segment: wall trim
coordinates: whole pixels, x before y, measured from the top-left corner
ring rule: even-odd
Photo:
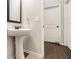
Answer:
[[[29,53],[29,56],[31,54],[32,55],[43,58],[44,56],[45,55],[41,54],[28,50],[24,49],[24,52]]]
[[[64,43],[59,43],[59,44],[67,47],[71,50],[71,47]]]
[[[63,43],[63,42],[59,44],[62,45],[67,46]]]

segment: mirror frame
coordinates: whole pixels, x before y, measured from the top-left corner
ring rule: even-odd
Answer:
[[[10,20],[10,13],[9,9],[10,11],[9,2],[10,4],[9,0],[7,0],[7,22],[17,23],[21,23],[22,19],[22,0],[20,0],[20,21],[18,21]]]

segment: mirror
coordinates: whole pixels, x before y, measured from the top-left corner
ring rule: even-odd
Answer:
[[[17,23],[21,23],[21,19],[22,17],[21,12],[22,14],[21,10],[22,12],[22,1],[20,0],[7,0],[7,21],[10,22]]]

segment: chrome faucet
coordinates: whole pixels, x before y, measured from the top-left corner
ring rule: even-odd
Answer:
[[[17,29],[21,28],[21,26],[15,26],[15,29]]]

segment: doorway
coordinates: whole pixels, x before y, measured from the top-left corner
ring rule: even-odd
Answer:
[[[59,42],[60,44],[61,40],[61,35],[60,37],[61,33],[61,25],[60,12],[60,7],[58,5],[57,7],[53,7],[48,9],[44,9],[44,28],[45,32],[44,30],[45,36],[45,41],[52,42]]]
[[[44,41],[50,42],[59,43],[61,44],[64,40],[65,39],[62,40],[61,38],[63,37],[61,36],[63,32],[62,30],[61,32],[63,24],[61,26],[62,21],[60,20],[62,20],[61,13],[61,4],[56,0],[45,0],[44,3]]]
[[[43,25],[44,31],[44,59],[71,59],[71,50],[66,46],[64,46],[64,4],[64,0],[44,0],[44,19],[43,23],[44,27]],[[63,45],[61,45],[62,43]]]

